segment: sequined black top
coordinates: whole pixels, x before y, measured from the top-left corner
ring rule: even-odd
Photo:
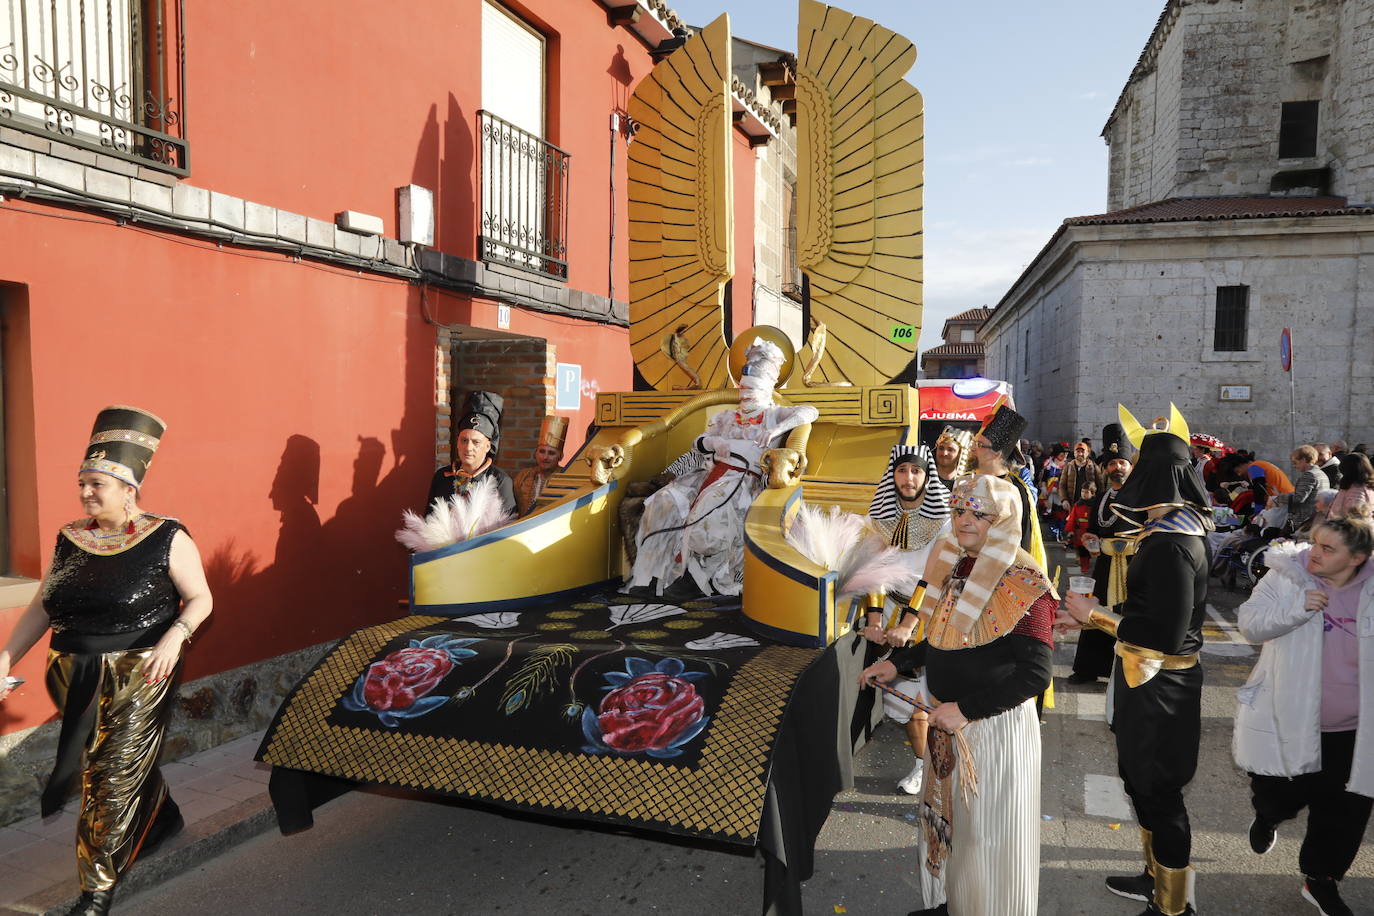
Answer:
[[[52,566],[44,585],[43,600],[54,633],[109,634],[132,632],[171,622],[179,613],[181,597],[170,576],[170,548],[175,534],[184,528],[176,519],[167,519],[127,550],[109,555],[97,555],[84,550],[62,534],[58,535]]]

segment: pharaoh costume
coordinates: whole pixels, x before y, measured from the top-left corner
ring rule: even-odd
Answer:
[[[924,446],[893,446],[887,468],[875,491],[868,514],[868,525],[888,545],[900,550],[903,561],[918,577],[923,574],[930,551],[937,538],[949,531],[949,493],[936,474],[929,450]],[[881,624],[883,617],[891,611],[894,618],[888,622],[889,626],[905,622],[906,615],[916,613],[909,605],[912,596],[880,593],[871,593],[866,597],[866,623]],[[916,508],[905,508],[895,482],[895,473],[900,466],[910,463],[921,467],[926,473],[924,488],[917,496],[921,501]],[[883,703],[886,716],[902,724],[910,721],[915,711],[912,705],[891,694],[884,694]],[[919,757],[912,771],[899,783],[899,787],[912,794],[917,793],[923,766]],[[925,693],[921,679],[900,680],[891,686],[910,697]],[[914,629],[912,640],[920,642],[920,631]]]
[[[1132,450],[1120,424],[1108,424],[1103,431],[1103,451],[1099,459],[1102,469],[1103,488],[1099,492],[1089,522],[1088,533],[1098,539],[1100,551],[1093,565],[1094,597],[1104,606],[1114,611],[1125,599],[1127,570],[1130,557],[1134,555],[1136,544],[1134,538],[1122,536],[1124,532],[1136,526],[1116,514],[1112,508],[1117,502],[1118,490],[1112,488],[1107,472],[1108,463],[1118,459],[1129,460]],[[1077,679],[1084,680],[1110,677],[1113,663],[1115,640],[1105,632],[1090,627],[1080,632],[1072,670]]]
[[[686,575],[703,595],[738,595],[742,589],[744,550],[743,519],[755,497],[766,486],[761,460],[766,451],[783,444],[785,435],[792,429],[815,420],[819,412],[810,405],[787,407],[774,405],[772,393],[785,357],[776,345],[757,337],[747,351],[740,384],[740,401],[737,409],[722,411],[710,420],[704,435],[696,439],[696,451],[714,458],[709,468],[682,475],[647,498],[639,528],[636,555],[628,587],[655,587],[658,595]]]
[[[1126,596],[1119,615],[1094,609],[1087,623],[1115,636],[1118,661],[1112,683],[1112,727],[1116,737],[1119,771],[1141,828],[1146,868],[1144,875],[1108,879],[1108,888],[1119,895],[1150,901],[1146,914],[1191,914],[1191,833],[1183,792],[1195,773],[1199,750],[1203,672],[1199,664],[1209,565],[1206,533],[1212,527],[1205,493],[1192,463],[1186,426],[1175,408],[1165,429],[1146,431],[1121,407],[1122,424],[1140,450],[1137,464],[1118,494],[1112,511],[1131,522],[1138,545],[1126,575]]]
[[[160,638],[175,624],[182,599],[169,574],[172,538],[184,528],[174,519],[143,513],[113,536],[103,535],[93,519],[81,519],[62,527],[41,597],[53,629],[46,673],[46,689],[63,717],[55,764],[41,797],[44,817],[60,809],[73,776],[81,775],[81,799],[76,841],[80,886],[84,892],[109,892],[137,856],[180,827],[182,820],[157,764],[175,693],[176,676],[147,684],[142,667]],[[111,407],[99,412],[80,471],[98,471],[139,488],[166,427],[160,419],[137,408]]]
[[[518,514],[523,517],[532,511],[550,477],[557,469],[547,474],[542,472],[537,464],[518,471],[513,479],[513,491]],[[568,428],[568,418],[547,415],[541,425],[539,440],[536,447],[549,447],[557,451],[561,458]]]
[[[891,658],[900,673],[924,667],[931,702],[957,702],[968,723],[954,737],[933,727],[929,732],[924,793],[920,818],[920,871],[924,904],[930,908],[940,903],[942,880],[948,896],[948,911],[955,916],[1034,916],[1038,907],[1041,739],[1033,700],[1051,681],[1053,619],[1058,599],[1040,567],[1019,545],[1020,499],[1014,484],[985,474],[958,482],[951,501],[953,512],[970,511],[996,516],[978,556],[965,555],[952,533],[938,540],[925,571],[929,588],[919,610],[926,638],[919,644],[894,651]]]
[[[485,435],[491,442],[490,451],[482,466],[471,474],[463,470],[459,461],[455,460],[449,465],[440,468],[434,472],[425,507],[427,511],[437,499],[444,499],[463,493],[480,480],[490,478],[496,481],[503,508],[508,515],[513,515],[517,509],[511,478],[493,464],[499,450],[500,424],[504,402],[501,396],[490,392],[474,391],[468,394],[465,409],[454,428],[455,438],[463,429],[473,429]]]
[[[924,446],[897,445],[892,448],[888,465],[876,488],[868,512],[869,527],[879,534],[887,544],[903,551],[903,559],[918,573],[924,570],[931,546],[938,536],[948,530],[949,508],[949,492],[936,474],[929,450]],[[895,473],[898,467],[908,463],[915,464],[926,472],[924,490],[917,494],[921,502],[914,508],[904,507],[895,483]]]

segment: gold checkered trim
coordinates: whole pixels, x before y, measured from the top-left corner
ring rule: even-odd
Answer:
[[[555,752],[509,745],[330,725],[327,718],[337,702],[384,645],[404,633],[445,621],[444,617],[409,617],[356,632],[331,653],[299,688],[276,726],[262,759],[270,764],[332,775],[347,779],[455,794],[565,813],[605,816],[652,825],[661,824],[729,841],[753,843],[763,811],[770,752],[796,679],[820,650],[771,646],[737,669],[707,731],[707,736],[696,767],[676,766],[671,762],[620,756]]]

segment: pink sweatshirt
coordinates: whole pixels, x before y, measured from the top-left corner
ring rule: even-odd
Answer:
[[[1322,682],[1321,731],[1354,731],[1359,723],[1359,659],[1358,608],[1361,590],[1374,573],[1374,562],[1368,562],[1341,588],[1324,587],[1329,601],[1323,613]]]
[[[1347,489],[1339,489],[1328,511],[1328,517],[1335,517],[1342,514],[1353,506],[1361,503],[1374,507],[1374,488],[1362,486],[1353,486]]]

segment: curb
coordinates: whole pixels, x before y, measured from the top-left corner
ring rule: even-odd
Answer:
[[[118,913],[124,900],[144,890],[154,887],[185,873],[232,848],[269,830],[276,825],[275,814],[268,793],[265,791],[190,825],[150,858],[138,861],[121,880],[112,911]],[[59,916],[75,903],[81,893],[76,877],[52,885],[3,910],[0,913],[11,914]]]

